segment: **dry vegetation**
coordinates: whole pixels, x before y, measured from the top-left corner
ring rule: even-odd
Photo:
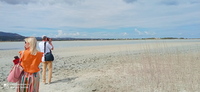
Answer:
[[[94,91],[103,92],[198,92],[200,89],[200,77],[199,79],[200,73],[200,54],[199,50],[200,48],[198,45],[194,46],[190,46],[172,47],[168,48],[167,44],[163,43],[161,44],[157,44],[157,47],[161,49],[156,49],[156,50],[151,48],[152,46],[147,44],[145,45],[141,45],[141,46],[144,50],[139,53],[134,53],[130,51],[125,55],[123,55],[123,58],[119,58],[118,57],[119,61],[115,62],[102,74],[105,76],[101,76],[97,82],[96,80],[96,84],[94,84],[98,90],[94,90]]]

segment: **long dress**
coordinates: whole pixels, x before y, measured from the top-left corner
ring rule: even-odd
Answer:
[[[23,74],[22,72],[21,78],[18,83],[17,92],[39,92],[39,86],[40,80],[40,76],[39,72],[34,73],[32,74],[25,72]]]

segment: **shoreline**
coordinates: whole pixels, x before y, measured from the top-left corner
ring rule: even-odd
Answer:
[[[190,42],[200,42],[200,40],[198,39],[165,39],[163,40],[100,40],[96,41],[92,40],[88,41],[53,41],[54,47],[57,48],[61,48],[78,47],[86,47],[90,46],[88,47],[95,46],[101,46],[118,45],[135,44],[152,43],[167,43],[171,42],[178,43],[187,42],[185,43]],[[0,50],[19,50],[23,49],[24,42],[22,41],[18,42],[6,42],[0,43],[0,46],[1,44]],[[39,40],[38,43],[40,42]]]
[[[52,38],[57,40],[53,40],[55,41],[102,41],[100,40],[107,41],[122,40],[199,40],[200,38],[183,38],[169,37],[165,37],[163,38],[72,38],[72,40],[58,40],[60,39],[64,39],[62,38]],[[18,41],[20,40],[12,41],[13,40],[7,41],[3,41],[1,40],[0,42],[23,42],[23,40],[22,40]],[[36,37],[38,41],[41,41],[40,37]]]

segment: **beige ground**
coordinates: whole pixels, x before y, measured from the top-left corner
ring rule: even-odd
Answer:
[[[88,47],[63,48],[55,49],[53,52],[56,59],[53,62],[53,77],[51,85],[43,85],[41,81],[40,92],[198,92],[200,89],[200,56],[200,43],[189,42],[171,43],[167,43],[163,42],[161,43],[152,43],[129,45],[102,46]],[[15,50],[2,50],[0,53],[0,92],[12,92],[16,89],[6,86],[15,84],[10,84],[6,81],[6,77],[12,65],[13,56],[19,53]]]

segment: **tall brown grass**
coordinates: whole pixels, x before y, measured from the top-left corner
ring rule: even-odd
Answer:
[[[118,64],[115,63],[111,69],[110,68],[108,73],[106,74],[111,76],[110,77],[105,79],[105,80],[110,87],[103,91],[110,92],[199,92],[200,90],[200,49],[199,45],[194,45],[174,46],[170,46],[170,44],[166,43],[162,42],[164,43],[150,44],[143,44],[139,47],[143,49],[139,53],[135,53],[131,50],[126,52],[127,53],[126,55],[122,55],[123,58],[118,58],[119,60]]]

